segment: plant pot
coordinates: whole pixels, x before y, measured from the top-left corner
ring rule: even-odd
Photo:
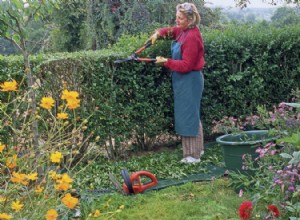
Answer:
[[[242,169],[243,164],[243,160],[242,158],[244,154],[248,154],[252,156],[252,159],[254,159],[259,155],[254,151],[260,146],[264,146],[268,142],[274,141],[278,138],[274,135],[270,135],[267,130],[255,130],[251,131],[246,131],[236,134],[228,134],[221,136],[216,139],[217,143],[221,145],[225,163],[226,169],[230,170],[239,171],[245,174],[252,174]]]

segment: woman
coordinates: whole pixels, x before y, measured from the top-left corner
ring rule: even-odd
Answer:
[[[172,59],[168,59],[163,57],[156,57],[156,63],[164,66],[172,71],[172,82],[174,97],[175,130],[175,132],[182,137],[183,158],[180,162],[191,163],[200,162],[200,156],[204,153],[203,140],[203,131],[200,119],[200,106],[204,84],[204,80],[202,70],[205,64],[204,55],[204,43],[199,29],[197,25],[200,21],[200,16],[195,5],[191,3],[185,3],[176,5],[176,26],[168,28],[162,28],[157,30],[149,39],[154,44],[158,38],[163,38],[174,39],[171,45]]]

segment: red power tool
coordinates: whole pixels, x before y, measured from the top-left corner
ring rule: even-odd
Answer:
[[[158,184],[158,182],[154,174],[151,173],[147,171],[141,171],[135,172],[130,175],[129,175],[127,170],[123,169],[121,172],[124,182],[123,186],[121,186],[121,185],[112,174],[110,174],[110,178],[114,184],[122,193],[126,195],[142,193],[143,192],[147,189],[152,187]],[[150,179],[152,181],[144,182],[144,180],[148,180]]]

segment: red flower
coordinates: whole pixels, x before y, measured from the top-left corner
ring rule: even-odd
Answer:
[[[275,205],[271,204],[272,205],[268,205],[268,210],[270,210],[272,214],[272,216],[277,217],[277,218],[280,217],[280,211],[279,210]]]
[[[244,201],[246,202],[242,202],[239,208],[239,216],[242,220],[246,220],[250,219],[253,209],[253,205],[251,201]]]

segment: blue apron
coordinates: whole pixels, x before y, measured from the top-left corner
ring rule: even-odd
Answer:
[[[174,98],[174,108],[175,126],[175,130],[178,135],[183,136],[196,136],[198,135],[200,120],[200,106],[204,84],[204,80],[203,75],[201,71],[192,71],[188,73],[183,74],[173,71],[172,74],[172,82]],[[181,50],[180,47],[184,40],[187,34],[186,31],[184,38],[181,42],[177,42],[180,36],[175,40],[171,43],[172,60],[182,60]]]

